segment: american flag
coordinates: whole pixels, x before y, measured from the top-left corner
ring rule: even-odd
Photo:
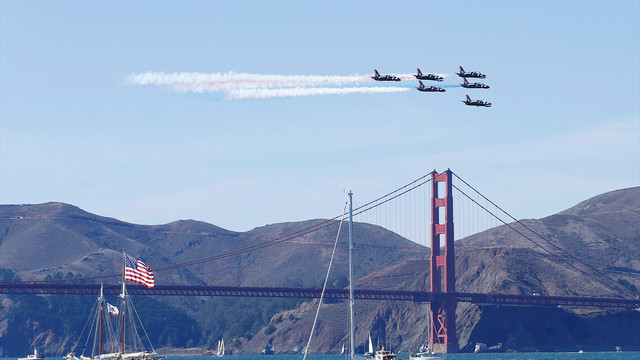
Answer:
[[[125,280],[145,285],[146,287],[150,288],[154,287],[154,277],[153,273],[148,265],[147,265],[139,259],[130,256],[125,254]]]

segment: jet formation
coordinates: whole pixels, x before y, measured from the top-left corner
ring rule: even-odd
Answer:
[[[422,82],[422,80],[428,80],[440,82],[444,80],[442,76],[435,74],[423,74],[419,68],[417,68],[417,73],[413,76],[418,80],[419,85],[416,89],[422,92],[445,92],[445,89],[437,86],[425,86]],[[478,78],[485,79],[486,75],[477,71],[466,72],[461,65],[457,74],[457,75],[463,78],[463,83],[458,85],[465,88],[480,89],[488,89],[491,87],[479,82],[469,83],[467,78]],[[466,94],[466,99],[462,101],[465,105],[480,107],[491,107],[493,103],[483,100],[473,100]],[[401,79],[394,75],[380,75],[376,68],[374,71],[374,76],[370,77],[376,81],[401,81]]]

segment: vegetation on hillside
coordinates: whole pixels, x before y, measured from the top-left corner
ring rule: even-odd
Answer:
[[[203,332],[204,343],[208,349],[214,349],[218,340],[239,338],[251,339],[256,333],[269,324],[271,317],[281,311],[291,309],[301,303],[304,299],[255,298],[217,297],[205,302],[196,315]]]

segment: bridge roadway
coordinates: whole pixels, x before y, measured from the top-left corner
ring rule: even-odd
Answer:
[[[497,294],[467,293],[440,293],[420,291],[376,290],[354,289],[354,295],[355,299],[425,302],[433,302],[442,301],[448,298],[453,298],[458,302],[467,302],[475,304],[494,305],[539,306],[568,306],[640,309],[640,299],[583,297]],[[309,288],[244,287],[208,286],[166,286],[161,285],[150,288],[138,285],[127,285],[127,292],[132,295],[193,296],[221,296],[254,297],[309,298],[320,298],[322,290]],[[78,295],[99,295],[100,284],[72,284],[29,282],[0,282],[0,294],[55,294]],[[348,299],[348,289],[326,289],[324,297],[330,299]],[[118,284],[104,285],[104,294],[119,294],[122,286]]]

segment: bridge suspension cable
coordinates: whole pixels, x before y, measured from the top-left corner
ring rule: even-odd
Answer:
[[[252,251],[275,245],[325,228],[337,224],[342,215],[339,215],[291,233],[280,236],[276,238],[245,247],[212,256],[196,259],[181,263],[174,264],[153,268],[153,272],[158,272],[214,261],[231,257]],[[354,215],[366,212],[411,191],[416,188],[430,181],[431,172],[415,180],[380,197],[363,205],[354,208]],[[33,280],[21,281],[24,283],[48,283],[80,281],[101,279],[119,277],[123,276],[120,274],[108,274],[95,276],[67,279],[55,279],[43,281],[33,281]]]
[[[431,182],[431,176],[431,172],[394,191],[358,207],[354,209],[354,215],[358,222],[372,224],[380,226],[414,242],[427,246],[429,214],[428,206],[429,202],[429,195],[425,192],[429,191],[425,185]]]
[[[552,256],[558,259],[577,271],[610,289],[616,291],[623,289],[625,293],[633,295],[629,290],[623,287],[615,288],[610,284],[618,284],[616,281],[604,273],[569,253],[543,236],[521,221],[517,219],[497,205],[453,172],[452,173],[454,176],[481,197],[513,221],[524,228],[549,245],[566,256],[610,281],[610,283],[604,281],[593,274],[579,268],[562,257],[543,246],[513,226],[502,219],[455,185],[452,185],[456,190],[496,219],[501,223],[517,233],[525,239]]]
[[[458,185],[452,183],[452,187],[478,208],[482,209],[490,217],[484,218],[467,204],[461,205],[461,200],[457,200],[457,217],[465,218],[466,228],[459,223],[455,224],[457,237],[462,238],[478,232],[477,228],[484,230],[503,224],[546,253],[559,259],[570,267],[612,290],[621,291],[611,286],[618,284],[612,278],[559,247],[504,210],[486,197],[455,173],[452,172]],[[427,203],[431,190],[424,186],[431,181],[431,175],[434,170],[384,195],[362,205],[354,207],[353,214],[361,222],[379,225],[417,243],[428,246],[429,226],[424,224],[428,221],[429,212]],[[293,239],[338,224],[341,214],[330,219],[324,220],[294,232],[248,246],[211,256],[159,267],[152,269],[157,272],[220,260],[282,243]],[[66,282],[120,277],[122,274],[108,274],[79,278],[49,280],[45,281],[22,281],[31,283]],[[566,256],[560,256],[514,227],[507,219],[523,227],[554,249]],[[611,282],[610,285],[591,273],[577,267],[565,258],[571,259]],[[474,196],[461,189],[464,185],[479,197]],[[408,199],[409,193],[413,193],[414,199]],[[504,219],[495,213],[504,214]],[[494,224],[490,223],[489,219],[495,219]],[[622,288],[626,293],[630,293],[628,289]],[[491,211],[489,206],[496,210]]]

